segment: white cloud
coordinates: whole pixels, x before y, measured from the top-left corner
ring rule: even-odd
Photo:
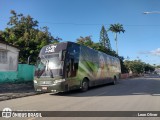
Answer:
[[[153,55],[160,56],[160,48],[155,49],[157,50],[153,50],[149,52],[149,53]]]
[[[160,56],[160,48],[157,48],[157,49],[150,51],[137,52],[139,53],[137,54],[146,54],[151,55]]]
[[[138,52],[138,54],[149,54],[151,52],[146,51],[144,52]]]

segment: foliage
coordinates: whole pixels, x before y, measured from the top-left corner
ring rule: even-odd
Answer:
[[[93,44],[94,44],[91,38],[91,36],[88,36],[84,37],[80,36],[80,38],[78,38],[76,42],[79,44],[84,45],[88,47],[91,47],[92,49]]]
[[[116,24],[111,24],[109,30],[115,33],[119,33],[123,32],[124,34],[125,31],[122,24],[118,23]]]
[[[125,63],[124,64],[128,70],[129,72],[130,70],[134,73],[139,73],[137,74],[147,72],[149,71],[152,72],[154,71],[154,67],[152,65],[148,64],[145,63],[140,60],[136,60],[132,61],[127,60],[123,62]]]
[[[38,28],[38,21],[33,19],[30,15],[25,16],[22,14],[18,14],[13,10],[11,10],[11,14],[12,14],[8,23],[8,27],[3,31],[0,32],[0,36],[1,36],[9,43],[15,46],[20,49],[19,58],[19,62],[24,63],[26,63],[28,57],[31,56],[31,61],[33,64],[36,60],[36,56],[37,57],[40,50],[43,46],[52,43],[59,42],[60,39],[54,39],[54,38],[48,30],[48,27],[46,27]]]
[[[107,32],[104,26],[102,26],[100,33],[100,38],[99,43],[103,46],[110,50],[111,50],[111,47],[110,40],[109,40]]]
[[[118,44],[117,33],[119,33],[123,32],[124,34],[125,31],[122,24],[116,23],[118,24],[111,24],[109,30],[113,32],[114,34],[115,32],[115,36],[116,48],[117,49],[116,52],[118,55]]]
[[[121,67],[121,73],[128,73],[129,72],[127,68],[124,63],[124,58],[121,56],[116,56],[119,58]]]
[[[119,56],[114,52],[116,51],[112,51],[101,45],[101,43],[94,43],[91,38],[91,36],[87,36],[85,37],[79,36],[81,37],[77,39],[76,43],[89,47],[99,51],[101,51],[110,55],[115,56]]]
[[[153,72],[155,69],[155,67],[149,64],[145,64],[144,67],[145,72]]]
[[[160,65],[157,65],[156,68],[160,68]]]

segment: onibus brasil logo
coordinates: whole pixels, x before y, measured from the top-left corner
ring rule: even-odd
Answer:
[[[9,108],[4,108],[2,112],[2,117],[6,118],[10,118],[12,115],[12,110]]]
[[[5,108],[2,110],[2,117],[4,118],[17,117],[42,117],[41,113],[40,112],[32,111],[21,111],[23,110],[19,111],[12,111],[11,108],[7,108],[9,107]]]

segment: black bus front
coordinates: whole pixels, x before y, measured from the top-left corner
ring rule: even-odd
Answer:
[[[80,51],[80,47],[78,44],[71,42],[67,42],[65,43],[61,43],[54,45],[53,44],[51,45],[44,46],[41,50],[38,58],[37,61],[35,73],[34,86],[36,91],[55,92],[62,92],[80,88],[81,82],[78,78],[77,76],[79,61]]]
[[[67,91],[68,87],[65,79],[64,70],[64,61],[67,47],[67,43],[61,43],[59,44],[55,44],[44,46],[41,50],[39,56],[37,60],[36,68],[35,69],[35,76],[34,83],[35,91],[56,92]]]

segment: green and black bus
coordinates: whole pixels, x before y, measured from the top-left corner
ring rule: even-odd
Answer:
[[[95,86],[108,83],[112,83],[115,84],[118,79],[121,72],[120,63],[119,59],[111,56],[99,51],[97,51],[91,48],[71,42],[64,42],[56,44],[51,44],[43,47],[40,52],[37,60],[35,72],[35,76],[34,83],[35,91],[56,92],[63,92],[77,89],[81,89],[83,91],[87,91],[89,87]]]

